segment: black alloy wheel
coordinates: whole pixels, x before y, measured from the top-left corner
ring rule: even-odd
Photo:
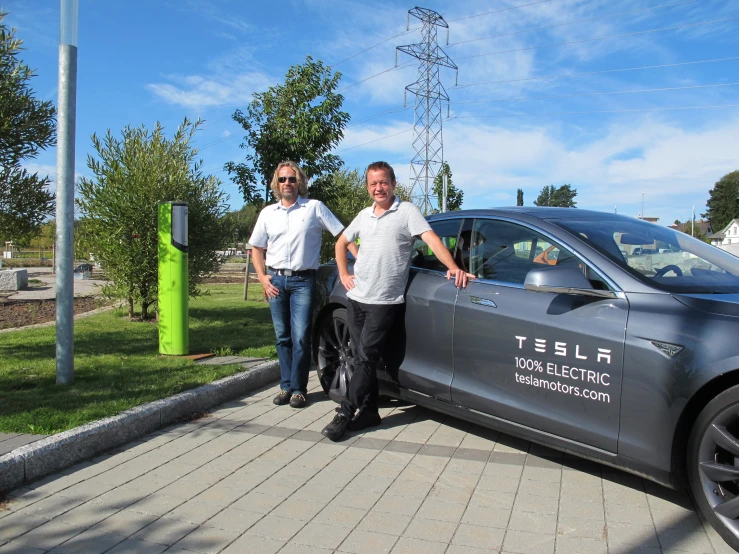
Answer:
[[[353,371],[352,358],[346,308],[339,308],[321,320],[318,337],[317,374],[324,390],[333,401],[340,403],[346,395],[348,384]]]
[[[701,512],[727,543],[739,552],[739,386],[734,386],[714,398],[702,411],[693,427],[688,447],[688,473],[691,490]]]

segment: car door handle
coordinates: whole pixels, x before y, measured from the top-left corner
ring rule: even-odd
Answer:
[[[489,299],[487,299],[475,296],[470,296],[470,301],[473,303],[488,307],[497,308],[497,306],[495,302]]]

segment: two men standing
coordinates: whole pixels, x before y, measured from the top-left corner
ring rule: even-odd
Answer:
[[[411,253],[415,237],[420,237],[447,268],[447,279],[454,279],[456,287],[464,287],[474,276],[459,269],[450,253],[414,204],[402,201],[395,196],[396,180],[392,167],[386,162],[374,162],[366,170],[366,185],[373,205],[361,211],[339,237],[335,249],[340,278],[349,298],[348,321],[355,369],[346,396],[333,420],[321,432],[333,441],[339,440],[348,428],[356,430],[379,425],[377,365],[383,355],[397,366],[402,362],[403,345],[396,346],[397,352],[387,353],[388,339],[396,321],[402,328],[405,289],[408,281]],[[294,162],[281,162],[275,172],[271,186],[279,202],[261,210],[250,241],[253,248],[254,267],[269,302],[274,325],[282,382],[274,403],[299,408],[304,406],[310,360],[311,321],[315,286],[315,271],[318,267],[322,229],[338,236],[344,227],[321,201],[307,199],[307,178]],[[357,257],[353,275],[349,275],[347,249]],[[357,251],[356,239],[361,240],[361,249]]]

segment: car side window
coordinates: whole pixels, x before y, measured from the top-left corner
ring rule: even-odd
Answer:
[[[451,219],[447,220],[435,221],[430,223],[432,230],[438,235],[442,242],[454,257],[460,239],[459,233],[463,219]],[[411,263],[412,267],[447,272],[446,266],[440,262],[431,250],[419,236],[414,241],[412,253]]]
[[[470,272],[481,278],[511,283],[523,284],[527,274],[531,269],[548,266],[566,265],[583,268],[582,263],[574,254],[560,245],[555,244],[542,235],[526,227],[505,221],[481,219],[475,219],[472,229],[470,260]]]

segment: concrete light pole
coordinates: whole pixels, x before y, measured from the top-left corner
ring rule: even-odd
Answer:
[[[74,200],[77,60],[78,19],[79,0],[61,0],[58,94],[56,202],[56,383],[60,385],[71,384],[74,380],[74,329],[73,325],[74,303],[74,247],[73,242]]]

